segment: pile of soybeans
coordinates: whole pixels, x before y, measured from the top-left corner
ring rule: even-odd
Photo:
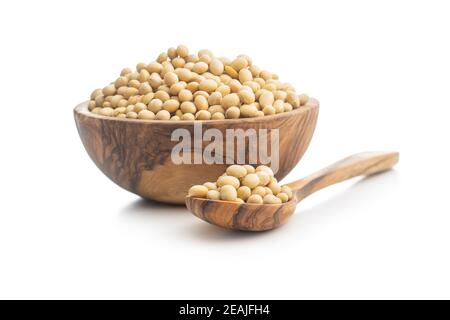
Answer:
[[[128,68],[123,69],[117,79],[102,89],[97,89],[92,92],[88,107],[92,113],[110,117],[149,120],[216,120],[258,117],[291,111],[308,103],[309,97],[304,94],[298,95],[293,87],[288,83],[281,82],[276,74],[263,70],[253,64],[252,59],[246,55],[239,55],[233,61],[227,58],[214,56],[210,50],[201,50],[196,54],[191,54],[186,46],[181,45],[176,48],[170,48],[165,52],[161,53],[153,63],[138,63],[135,71]]]
[[[243,203],[263,204],[280,204],[288,201],[292,199],[293,195],[292,191],[289,186],[280,186],[272,171],[269,167],[262,165],[255,168],[250,165],[232,165],[227,168],[225,173],[218,178],[216,182],[207,182],[202,185],[194,185],[189,189],[188,196],[213,200],[235,201]]]

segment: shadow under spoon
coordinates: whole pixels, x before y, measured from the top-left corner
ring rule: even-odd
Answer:
[[[302,200],[313,193],[328,186],[359,176],[370,175],[382,172],[391,169],[399,160],[399,152],[363,152],[351,156],[341,160],[315,173],[297,181],[287,184],[293,190],[293,197],[290,201],[280,204],[252,204],[190,197],[186,197],[186,206],[194,215],[209,223],[228,229],[251,231],[261,231],[270,230],[284,224],[287,220],[294,212],[297,204]]]

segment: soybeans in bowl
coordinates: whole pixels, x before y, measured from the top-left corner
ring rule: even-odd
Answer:
[[[119,77],[109,84],[92,92],[88,106],[89,110],[94,114],[122,119],[159,120],[217,120],[262,117],[291,111],[307,104],[309,97],[305,94],[298,95],[292,85],[279,80],[277,75],[256,66],[248,55],[239,55],[233,59],[215,56],[210,50],[201,50],[197,53],[190,53],[186,46],[180,45],[176,48],[170,48],[158,56],[155,61],[148,63],[138,63],[135,70],[128,68],[122,70]]]
[[[207,182],[202,185],[194,185],[189,189],[188,196],[213,200],[233,201],[237,202],[255,204],[279,204],[287,202],[292,199],[293,194],[289,186],[281,186],[275,177],[273,172],[270,167],[263,165],[257,166],[256,168],[250,165],[232,165],[227,168],[225,173],[220,176],[215,182]]]

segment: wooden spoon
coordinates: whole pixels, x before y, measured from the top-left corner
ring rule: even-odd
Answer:
[[[399,157],[399,153],[395,152],[366,152],[353,155],[335,163],[307,177],[288,184],[291,188],[293,192],[293,197],[290,201],[280,204],[252,204],[187,197],[186,200],[186,206],[193,214],[205,221],[218,226],[229,229],[252,231],[261,231],[273,229],[285,223],[290,216],[294,213],[296,206],[299,202],[311,194],[321,189],[334,184],[357,176],[366,175],[370,175],[391,169],[398,161]]]

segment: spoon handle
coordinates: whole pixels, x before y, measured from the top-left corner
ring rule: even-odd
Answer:
[[[347,157],[315,173],[300,180],[288,184],[296,195],[297,201],[299,201],[311,194],[321,189],[339,182],[358,176],[375,174],[390,169],[398,162],[399,156],[399,152],[363,152]]]

